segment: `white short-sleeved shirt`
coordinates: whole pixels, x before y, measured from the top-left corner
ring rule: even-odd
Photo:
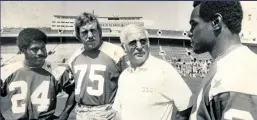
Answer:
[[[192,93],[187,85],[182,78],[175,69],[168,63],[160,59],[154,57],[150,55],[147,61],[140,67],[135,70],[128,68],[123,71],[119,79],[119,85],[118,90],[113,107],[113,108],[121,113],[122,120],[170,120],[172,113],[174,103],[179,111],[186,110],[189,106],[190,97],[192,96]]]

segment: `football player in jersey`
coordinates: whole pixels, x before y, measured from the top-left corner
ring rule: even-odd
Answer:
[[[191,120],[257,120],[257,86],[256,88],[257,80],[257,57],[248,47],[241,44],[239,34],[241,30],[243,14],[242,7],[239,1],[198,1],[193,3],[194,9],[191,15],[190,21],[191,27],[189,36],[191,36],[193,51],[198,54],[206,52],[209,52],[214,60],[210,70],[205,77],[204,83],[192,110],[190,117]]]
[[[11,102],[11,110],[8,114],[5,119],[10,120],[53,120],[58,118],[54,115],[55,111],[57,98],[57,94],[63,90],[70,94],[73,88],[73,86],[69,80],[69,73],[66,66],[59,66],[49,63],[45,60],[47,56],[46,48],[46,44],[47,38],[46,34],[39,30],[34,28],[27,28],[22,30],[19,34],[17,38],[17,44],[20,50],[25,56],[25,60],[21,62],[17,62],[9,65],[4,66],[1,70],[1,80],[3,81],[3,85],[1,87],[1,96],[5,96],[7,95]],[[62,113],[61,120],[64,117],[65,113]],[[65,109],[66,111],[68,106],[67,105]]]
[[[1,103],[0,104],[0,120],[4,120],[4,118],[2,114],[2,109],[1,111],[2,106]],[[1,87],[3,83],[1,79],[0,81],[0,89]],[[0,102],[1,102],[1,95],[0,97]],[[0,94],[1,93],[1,89],[0,90]]]
[[[93,119],[98,120],[111,120],[115,114],[115,111],[111,109],[117,89],[118,78],[123,68],[121,66],[123,62],[120,61],[124,53],[121,47],[110,43],[102,41],[102,30],[100,25],[96,17],[89,13],[84,12],[77,17],[75,21],[75,33],[76,37],[84,46],[78,50],[73,55],[69,60],[69,65],[73,73],[74,78],[75,82],[75,98],[74,105],[76,102],[76,106],[75,110],[77,114],[76,119],[79,120],[89,120]]]

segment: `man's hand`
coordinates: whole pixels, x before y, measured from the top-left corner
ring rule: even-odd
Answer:
[[[50,116],[45,120],[56,120],[60,117],[54,115],[52,115]]]
[[[54,119],[57,120],[67,120],[69,116],[70,115],[64,112],[62,113],[61,114],[58,119]]]
[[[0,120],[5,120],[5,119],[0,112]]]
[[[116,111],[112,110],[110,110],[110,111],[106,117],[107,120],[115,120],[116,115]]]

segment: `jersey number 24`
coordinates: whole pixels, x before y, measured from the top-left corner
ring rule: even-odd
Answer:
[[[11,99],[12,105],[12,112],[15,113],[21,113],[25,112],[26,108],[26,101],[24,101],[27,97],[28,90],[28,86],[26,82],[22,80],[23,81],[18,81],[12,82],[9,86],[9,90],[14,92],[15,88],[20,88],[21,90],[20,94],[14,94]],[[37,107],[37,111],[41,112],[47,110],[48,107],[50,102],[48,96],[49,86],[50,82],[48,81],[43,81],[34,91],[31,95],[31,103],[33,104],[40,105]],[[24,103],[21,103],[22,102]],[[18,104],[19,103],[21,104]]]
[[[92,68],[88,71],[89,73],[89,80],[92,82],[98,82],[98,86],[96,87],[99,89],[93,89],[93,87],[89,86],[88,85],[86,89],[88,93],[88,94],[96,96],[101,96],[103,94],[104,82],[104,77],[101,75],[99,75],[95,74],[95,71],[104,71],[106,70],[106,66],[105,65],[93,64],[95,65],[91,65],[90,68]],[[75,69],[75,73],[77,73],[78,74],[78,78],[76,87],[75,92],[76,96],[78,94],[80,94],[82,83],[83,80],[85,75],[86,75],[88,65],[78,65],[74,66]],[[79,71],[79,74],[78,73]]]

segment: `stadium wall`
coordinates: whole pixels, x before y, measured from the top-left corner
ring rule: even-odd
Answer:
[[[164,45],[179,46],[190,47],[190,41],[181,39],[173,39],[157,38],[150,38],[150,44],[159,45]],[[60,43],[60,42],[64,44],[69,43],[81,43],[74,37],[48,37],[48,39],[47,43]],[[16,45],[16,37],[1,37],[1,45]],[[102,39],[105,41],[113,43],[120,44],[120,40],[119,37],[103,37]]]

